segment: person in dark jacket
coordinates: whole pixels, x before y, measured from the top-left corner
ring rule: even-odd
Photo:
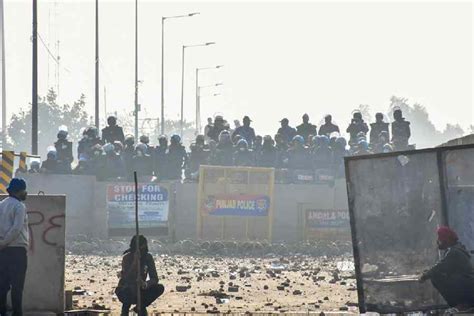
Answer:
[[[125,164],[121,156],[115,151],[115,147],[112,143],[108,143],[102,147],[105,154],[105,158],[104,161],[105,167],[102,171],[104,180],[115,180],[119,178],[122,178],[126,176],[126,171]]]
[[[396,150],[404,150],[408,149],[409,139],[411,135],[410,122],[405,120],[403,117],[402,111],[400,109],[396,109],[393,114],[395,121],[393,122],[391,127],[392,131],[392,142]]]
[[[459,242],[457,234],[451,229],[445,226],[440,226],[437,231],[438,239],[438,248],[445,252],[443,257],[438,263],[428,270],[424,272],[420,278],[420,282],[424,282],[429,279],[433,285],[449,305],[459,310],[465,310],[474,307],[474,269],[471,262],[471,256],[464,246]]]
[[[158,146],[155,147],[154,152],[153,158],[154,166],[154,174],[160,181],[168,179],[168,162],[167,158],[168,150],[168,138],[164,135],[160,135],[158,139]]]
[[[311,152],[311,158],[314,170],[330,169],[332,165],[334,157],[333,149],[329,145],[329,138],[324,135],[322,136],[315,136],[315,140],[314,142],[315,146]]]
[[[320,136],[324,136],[331,137],[331,134],[337,132],[335,133],[340,133],[339,127],[336,125],[332,123],[332,117],[331,115],[327,115],[324,117],[325,123],[320,127],[318,135]]]
[[[287,118],[283,118],[280,122],[281,123],[281,127],[278,129],[277,133],[281,135],[282,139],[287,143],[290,143],[297,134],[296,129],[290,126],[289,125],[289,121]]]
[[[102,130],[102,141],[104,144],[109,143],[114,143],[115,141],[119,141],[123,144],[125,140],[125,138],[122,127],[118,126],[116,117],[112,116],[109,116],[107,120],[108,126],[103,129]]]
[[[374,146],[379,142],[379,137],[381,133],[382,132],[386,132],[389,136],[389,123],[383,121],[384,117],[382,113],[376,113],[375,117],[377,122],[370,124],[371,129],[370,130],[370,143],[373,147]]]
[[[236,145],[236,147],[233,158],[234,160],[234,165],[237,166],[254,166],[254,159],[255,157],[246,140],[244,139],[240,139]]]
[[[47,154],[47,158],[46,160],[42,162],[40,171],[42,172],[40,173],[47,173],[49,174],[58,173],[58,169],[57,152],[54,150],[49,150]]]
[[[132,163],[135,150],[135,139],[133,135],[127,135],[125,138],[124,145],[122,153],[122,156],[124,161],[127,174],[131,172],[132,167]]]
[[[140,275],[142,284],[141,287],[141,309],[139,312],[136,307],[134,310],[140,316],[144,316],[148,314],[146,308],[159,298],[164,292],[164,286],[160,284],[154,260],[148,249],[147,240],[144,236],[138,235],[139,244],[139,258],[136,250],[136,240],[137,236],[133,237],[130,243],[130,248],[124,253],[118,286],[116,288],[115,293],[122,304],[121,316],[128,316],[130,309],[133,304],[137,304],[137,279],[138,281],[137,261],[140,257]]]
[[[190,144],[190,151],[189,156],[188,163],[186,167],[185,174],[186,179],[191,180],[197,180],[198,178],[200,167],[201,165],[205,165],[208,163],[209,159],[210,152],[209,148],[205,143],[205,139],[204,135],[197,135],[194,143]]]
[[[170,144],[168,150],[167,156],[168,168],[168,179],[173,180],[182,180],[182,172],[186,165],[187,161],[187,154],[185,148],[181,143],[181,136],[174,134],[170,139]]]
[[[293,138],[290,149],[288,151],[288,168],[295,170],[307,170],[311,169],[311,161],[308,149],[305,145],[304,139],[301,135],[297,135]]]
[[[67,136],[68,138],[68,133],[66,129],[62,129],[58,132],[57,139],[58,139],[54,144],[57,154],[57,163],[58,173],[64,174],[68,174],[72,171],[71,167],[71,163],[73,162],[72,146],[72,142],[68,141]]]
[[[317,126],[310,123],[309,120],[309,115],[305,113],[302,118],[303,122],[303,123],[297,126],[296,130],[298,135],[302,136],[304,139],[306,143],[308,140],[309,135],[316,135],[317,131]]]
[[[368,126],[367,125],[364,121],[360,112],[356,112],[353,114],[353,118],[350,125],[348,127],[346,131],[346,132],[350,134],[350,136],[349,145],[352,147],[357,145],[359,140],[358,138],[360,133],[366,134],[369,130]]]
[[[151,156],[147,154],[148,150],[147,145],[140,143],[136,145],[135,151],[135,155],[132,160],[132,171],[137,171],[138,176],[141,177],[152,176],[153,172],[153,162]],[[133,178],[133,174],[129,174],[129,178]]]
[[[233,166],[233,161],[234,147],[231,141],[231,137],[229,131],[223,130],[219,137],[219,142],[216,147],[215,159],[214,164],[221,166]]]
[[[206,136],[207,136],[211,139],[217,142],[219,141],[219,136],[222,131],[225,130],[225,122],[222,116],[219,115],[215,117],[214,123],[210,129],[209,130]]]
[[[274,138],[275,142],[275,147],[277,154],[276,168],[285,168],[287,167],[288,159],[288,153],[289,145],[280,134],[277,133]]]
[[[239,135],[244,139],[247,141],[249,147],[252,148],[254,142],[256,138],[256,135],[254,130],[251,126],[250,128],[250,123],[252,122],[249,116],[244,116],[243,121],[243,125],[236,128],[233,134],[232,135],[232,139],[236,138],[234,137],[238,135]]]
[[[275,168],[277,163],[277,150],[274,145],[274,141],[270,135],[265,135],[263,139],[263,143],[262,148],[257,154],[256,152],[256,164],[258,167],[262,167]]]

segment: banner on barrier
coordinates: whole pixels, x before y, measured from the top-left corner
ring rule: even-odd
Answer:
[[[305,220],[307,229],[316,229],[335,228],[348,229],[350,225],[349,219],[349,215],[348,210],[337,210],[313,209],[306,209],[306,216]]]
[[[208,196],[203,207],[203,211],[209,215],[220,216],[268,216],[270,204],[270,197],[267,195],[253,195],[249,194],[243,195],[234,195],[220,194],[222,195]]]
[[[199,238],[206,234],[218,234],[214,238],[226,239],[226,237],[247,239],[252,238],[264,238],[271,239],[271,229],[275,172],[274,168],[235,167],[215,166],[200,166],[198,201],[198,223],[197,230]]]
[[[139,184],[138,189],[139,216],[140,226],[143,228],[151,228],[168,226],[169,200],[169,187],[161,184],[149,184]],[[123,184],[112,184],[107,186],[107,205],[109,229],[126,229],[135,227],[135,195],[133,183],[125,183]]]

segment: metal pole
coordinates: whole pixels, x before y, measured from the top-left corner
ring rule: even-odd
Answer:
[[[138,114],[139,110],[138,99],[138,0],[135,0],[135,139],[138,139]]]
[[[5,64],[6,66],[5,57],[5,40],[4,17],[4,1],[0,0],[1,20],[1,24],[2,48],[2,77],[2,148],[5,148],[7,131],[6,124],[6,75]]]
[[[161,134],[163,135],[165,134],[165,130],[164,103],[164,27],[165,17],[162,17],[162,31],[161,60]]]
[[[33,19],[32,50],[32,154],[37,156],[38,152],[38,61],[37,28],[37,0],[33,0]]]
[[[96,0],[95,3],[96,7],[95,32],[95,124],[98,130],[100,128],[99,111],[99,4],[98,6],[99,0]]]
[[[138,180],[137,173],[138,172],[134,171],[135,193],[135,213],[136,235],[136,251],[135,255],[137,260],[137,302],[136,306],[138,310],[138,315],[142,315],[141,287],[142,283],[141,274],[140,253],[139,240],[139,226],[138,203]]]
[[[104,117],[108,116],[107,115],[107,105],[106,90],[106,86],[104,86]]]
[[[199,78],[199,68],[196,68],[196,79],[195,77],[196,83],[195,91],[196,105],[196,116],[195,121],[196,131],[196,135],[199,134],[200,130],[199,117]]]
[[[185,64],[185,50],[186,46],[183,45],[182,50],[182,67],[181,86],[181,109],[180,128],[180,134],[182,139],[183,137],[183,126],[184,112],[183,114],[184,108],[184,80],[185,68],[184,70]]]

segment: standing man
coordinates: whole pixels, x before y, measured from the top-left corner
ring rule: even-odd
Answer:
[[[325,123],[320,127],[318,135],[320,136],[324,136],[331,137],[331,134],[335,132],[340,133],[339,127],[336,125],[332,123],[332,117],[331,115],[327,115],[324,117]]]
[[[410,122],[405,120],[402,113],[401,109],[397,109],[393,111],[393,116],[395,120],[392,124],[391,128],[392,130],[392,142],[395,146],[395,150],[404,150],[408,149],[409,139],[411,135]]]
[[[282,126],[278,129],[277,134],[280,134],[283,141],[289,144],[297,134],[297,133],[296,129],[290,126],[289,125],[289,121],[287,118],[283,118],[280,122]]]
[[[386,132],[388,136],[389,134],[389,123],[383,121],[384,117],[382,113],[376,113],[375,117],[377,122],[369,124],[371,128],[370,133],[370,144],[373,146],[377,145],[380,141],[380,135],[382,132]],[[388,139],[390,139],[389,136]]]
[[[11,287],[11,297],[13,312],[12,316],[23,316],[22,301],[23,291],[27,267],[27,250],[29,245],[28,224],[28,220],[26,208],[23,202],[27,198],[26,183],[23,179],[13,178],[7,189],[9,196],[0,203],[0,316],[7,316],[6,306],[8,293]]]
[[[117,124],[117,120],[115,116],[109,116],[107,120],[108,126],[103,129],[102,132],[102,141],[104,144],[111,143],[113,144],[115,141],[119,141],[123,144],[124,144],[125,138],[124,133],[122,127],[118,126]]]
[[[239,135],[245,139],[249,147],[251,149],[256,138],[256,137],[254,129],[250,127],[250,123],[252,122],[249,116],[244,116],[243,121],[243,126],[241,126],[237,127],[232,135],[232,140],[234,140],[237,135]]]
[[[317,134],[317,127],[309,122],[309,116],[308,114],[304,114],[302,118],[303,122],[301,125],[297,126],[297,134],[303,137],[305,141],[308,141],[308,136],[313,135],[313,136]]]

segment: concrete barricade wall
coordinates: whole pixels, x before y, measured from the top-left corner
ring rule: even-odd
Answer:
[[[64,290],[65,268],[65,196],[37,195],[27,197],[26,205],[29,221],[29,230],[30,246],[28,252],[28,266],[25,284],[24,301],[24,309],[31,314],[36,315],[40,312],[50,312],[61,315],[64,311]],[[7,196],[1,195],[0,199],[4,199]]]
[[[97,238],[107,238],[107,216],[106,193],[108,182],[96,182],[94,177],[70,175],[27,175],[29,191],[33,193],[40,191],[50,194],[65,194],[68,198],[66,209],[67,235],[71,236],[81,234]],[[303,222],[302,206],[306,204],[321,209],[329,209],[348,210],[345,180],[337,180],[333,186],[320,184],[276,184],[274,194],[273,241],[295,242],[303,238]],[[198,183],[174,183],[170,193],[174,195],[170,199],[170,233],[173,240],[196,239],[197,221],[197,205]]]
[[[97,225],[92,225],[96,222],[94,216],[100,214],[100,209],[96,207],[96,185],[101,184],[92,176],[63,175],[41,174],[29,174],[23,177],[27,180],[29,195],[36,195],[39,191],[49,195],[61,194],[67,196],[66,214],[67,228],[66,235],[72,235],[83,234],[97,237],[98,229]]]

